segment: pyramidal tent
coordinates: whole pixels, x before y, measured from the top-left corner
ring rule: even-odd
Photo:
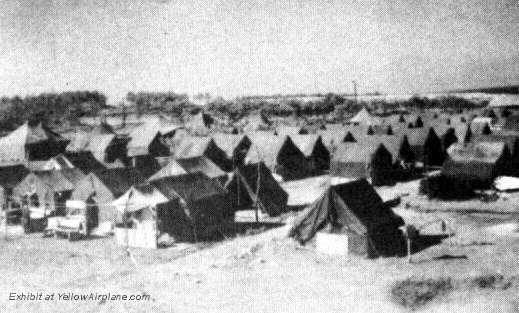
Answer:
[[[303,244],[311,240],[320,231],[345,234],[348,238],[348,252],[373,257],[389,255],[394,255],[400,253],[403,245],[403,236],[399,227],[404,225],[403,219],[392,211],[389,204],[384,203],[374,189],[365,179],[361,179],[341,184],[330,186],[319,199],[297,217],[290,231],[290,236]]]
[[[363,107],[354,117],[350,119],[350,122],[354,124],[373,125],[380,125],[382,124],[381,120],[371,115],[366,108],[367,107]]]
[[[186,127],[193,135],[197,135],[202,136],[209,134],[214,127],[216,122],[214,118],[210,115],[202,111],[200,112],[193,116],[192,116],[190,120],[186,122]]]
[[[7,162],[11,162],[29,160],[44,160],[63,152],[68,144],[67,140],[56,133],[52,131],[41,123],[33,124],[26,122],[8,135],[0,139],[0,160]]]
[[[285,212],[287,208],[288,195],[273,177],[271,172],[265,164],[261,162],[260,163],[244,165],[235,169],[231,178],[225,187],[229,193],[233,206],[239,210],[248,208],[254,205],[256,201],[258,206],[262,211],[270,216],[277,216]]]

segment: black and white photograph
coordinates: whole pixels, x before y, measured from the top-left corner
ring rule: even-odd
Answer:
[[[519,0],[223,0],[0,0],[0,312],[125,312],[225,313],[502,312],[519,313]]]

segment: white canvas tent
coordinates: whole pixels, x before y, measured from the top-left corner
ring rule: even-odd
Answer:
[[[380,125],[382,124],[381,120],[371,115],[365,107],[362,110],[357,113],[354,117],[350,119],[350,122],[354,124],[367,125]]]
[[[154,207],[160,203],[164,203],[169,201],[161,192],[154,188],[150,192],[144,193],[135,187],[131,187],[129,190],[120,197],[113,201],[112,204],[117,210],[120,214],[134,212],[150,207]]]
[[[131,220],[131,225],[124,225],[124,227],[116,227],[115,232],[116,242],[122,246],[148,248],[157,248],[157,244],[158,230],[156,218],[156,205],[170,201],[160,192],[154,188],[143,192],[135,187],[131,187],[127,192],[111,203],[121,215],[128,215],[127,220]]]

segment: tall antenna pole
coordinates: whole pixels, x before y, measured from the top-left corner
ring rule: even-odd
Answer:
[[[358,104],[357,97],[357,83],[354,79],[352,82],[353,83],[354,95],[354,104],[356,105]]]

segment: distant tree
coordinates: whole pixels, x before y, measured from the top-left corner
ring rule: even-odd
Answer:
[[[344,104],[345,100],[342,96],[332,93],[327,93],[323,101],[323,107],[325,111],[333,111],[334,108],[338,106]]]
[[[482,134],[485,135],[490,135],[492,132],[490,127],[488,123],[485,123],[485,124],[482,130]]]
[[[496,112],[495,114],[494,110],[491,109],[487,114],[487,117],[494,119],[498,118],[497,117]]]

